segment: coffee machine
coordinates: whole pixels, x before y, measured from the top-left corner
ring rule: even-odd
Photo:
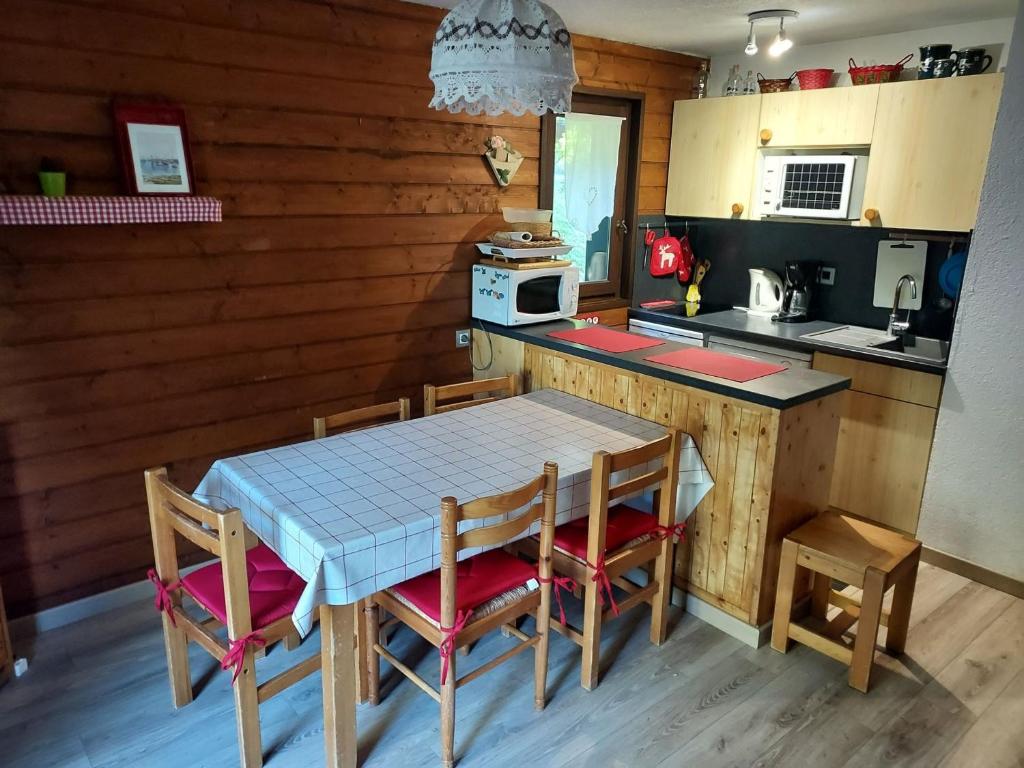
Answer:
[[[779,322],[806,322],[809,318],[811,295],[810,285],[817,273],[817,264],[813,262],[790,261],[785,264],[785,284],[783,301],[781,310],[777,317]]]

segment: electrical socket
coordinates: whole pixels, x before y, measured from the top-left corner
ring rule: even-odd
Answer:
[[[818,273],[818,284],[831,286],[835,284],[836,271],[837,271],[835,267],[827,266],[820,266]]]
[[[462,329],[455,332],[455,344],[456,348],[464,348],[470,346],[471,333],[470,329]]]

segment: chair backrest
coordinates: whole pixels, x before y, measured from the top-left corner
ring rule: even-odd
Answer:
[[[407,421],[411,416],[411,402],[409,398],[400,398],[396,401],[362,408],[313,419],[314,439],[326,437],[329,431],[354,429],[372,423],[385,423],[396,420],[388,417],[397,416],[397,421]]]
[[[659,525],[669,529],[675,521],[676,495],[680,458],[681,430],[671,428],[665,436],[634,448],[614,453],[599,451],[593,455],[588,535],[588,561],[595,564],[604,550],[608,512],[611,503],[626,496],[654,488],[654,509]],[[619,473],[631,474],[636,467],[644,467],[643,473],[610,485],[611,475]],[[652,470],[647,470],[647,465],[660,459],[661,466]]]
[[[499,394],[505,397],[512,397],[519,394],[519,377],[516,373],[505,376],[441,386],[424,385],[424,412],[427,416],[491,402],[498,399]],[[461,398],[472,398],[480,394],[488,394],[488,397],[470,399],[452,403],[438,404]]]
[[[145,470],[145,480],[157,576],[166,584],[177,582],[179,578],[175,534],[179,534],[200,548],[221,559],[229,636],[234,639],[252,631],[245,549],[256,545],[256,538],[245,526],[239,509],[218,510],[200,501],[170,482],[164,467]],[[180,594],[175,592],[173,598],[175,605],[180,606]]]
[[[456,568],[459,551],[474,547],[492,547],[522,534],[537,520],[541,521],[538,573],[542,583],[551,578],[558,471],[557,463],[545,462],[542,474],[518,489],[501,494],[483,498],[461,505],[452,497],[443,498],[441,504],[441,609],[442,627],[453,627],[455,622]],[[459,524],[465,521],[478,520],[508,515],[526,507],[521,514],[496,522],[459,532]],[[542,497],[540,502],[533,503],[539,493]]]

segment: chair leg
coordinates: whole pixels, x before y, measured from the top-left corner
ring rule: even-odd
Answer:
[[[300,647],[302,640],[297,631],[291,632],[283,638],[283,644],[286,650],[290,652],[296,650]]]
[[[813,572],[811,575],[812,581],[811,606],[810,614],[816,618],[823,619],[827,618],[831,588],[831,578],[826,574]]]
[[[380,657],[374,646],[380,636],[380,610],[370,597],[364,601],[363,611],[365,619],[367,642],[359,649],[365,659],[365,665],[367,676],[366,692],[369,703],[375,706],[379,703],[380,663]]]
[[[870,566],[865,574],[859,619],[848,680],[850,686],[866,694],[869,686],[882,607],[882,601],[885,589],[885,573]]]
[[[173,625],[167,615],[162,615],[163,623],[166,655],[172,695],[172,701],[175,708],[180,708],[192,702],[193,696],[188,655],[187,636],[182,629]]]
[[[900,580],[895,584],[891,611],[889,616],[886,640],[886,649],[893,654],[902,654],[905,648],[920,556],[920,549],[914,556],[913,564]]]
[[[777,593],[771,643],[772,648],[783,653],[787,652],[789,645],[789,628],[791,617],[799,548],[798,544],[787,539],[783,541],[781,553]]]
[[[535,616],[536,620],[535,634],[540,638],[534,647],[535,659],[535,709],[540,712],[546,705],[546,680],[548,668],[550,629],[551,594],[550,585],[547,585],[541,597],[541,603]]]
[[[667,634],[668,612],[672,588],[673,546],[671,538],[662,541],[660,553],[654,562],[652,578],[658,582],[658,590],[652,597],[652,612],[651,617],[650,640],[652,644],[661,645],[665,640]]]
[[[452,654],[449,660],[449,666],[447,678],[440,688],[441,732],[441,758],[442,768],[453,768],[454,764],[455,699],[456,691],[456,662],[457,654]]]
[[[255,672],[254,655],[252,649],[246,649],[243,668],[233,686],[239,746],[242,768],[261,768],[263,764],[259,712],[259,705]]]
[[[367,614],[366,610],[369,600],[362,600],[356,605],[356,650],[355,654],[357,701],[364,704],[369,699],[368,686],[368,669],[366,649],[370,644],[371,635],[368,629]]]
[[[597,685],[599,681],[600,647],[602,616],[602,610],[599,598],[599,584],[588,577],[585,587],[584,597],[583,644],[581,672],[581,685],[588,690],[593,690]],[[587,573],[592,573],[590,568]]]

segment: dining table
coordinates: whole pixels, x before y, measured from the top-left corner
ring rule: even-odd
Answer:
[[[196,489],[196,496],[219,508],[239,508],[247,526],[307,583],[292,616],[297,630],[304,637],[320,617],[326,763],[330,768],[354,768],[357,763],[356,706],[356,607],[361,599],[440,566],[440,500],[449,495],[461,503],[514,489],[539,475],[546,460],[559,464],[556,525],[588,515],[589,483],[594,452],[626,450],[665,435],[665,426],[558,391],[546,389],[411,420],[390,423],[215,461]],[[683,522],[714,484],[691,436],[683,435],[676,505],[676,521]]]

